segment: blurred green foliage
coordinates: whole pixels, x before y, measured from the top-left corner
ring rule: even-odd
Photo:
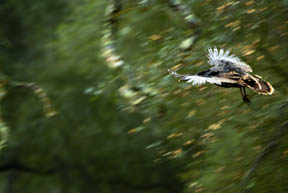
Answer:
[[[288,78],[286,50],[288,46],[287,37],[288,24],[287,1],[264,1],[246,0],[242,1],[138,0],[106,1],[22,0],[5,0],[0,3],[0,36],[0,98],[1,102],[0,137],[0,192],[141,192],[276,192],[287,192],[288,163],[287,128],[288,106],[286,82]],[[179,68],[182,73],[195,73],[208,67],[205,48],[215,46],[229,50],[252,66],[255,73],[272,83],[276,93],[271,96],[262,96],[249,92],[252,105],[248,106],[243,103],[238,89],[225,89],[211,85],[195,87],[183,82],[179,82],[167,73],[168,68]],[[45,117],[43,111],[52,102],[59,114],[49,118]],[[26,89],[28,82],[38,84],[37,88]],[[113,8],[115,1],[119,8],[116,13]]]

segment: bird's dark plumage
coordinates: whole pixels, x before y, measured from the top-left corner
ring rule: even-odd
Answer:
[[[271,95],[274,91],[274,89],[270,83],[266,81],[262,80],[260,76],[251,74],[253,69],[248,65],[240,60],[237,56],[231,55],[229,51],[225,51],[222,49],[218,50],[217,48],[211,49],[210,47],[208,50],[208,63],[213,66],[205,71],[200,72],[195,75],[183,75],[178,73],[174,71],[168,70],[170,74],[171,74],[175,77],[188,82],[193,84],[191,85],[201,85],[206,83],[210,83],[222,87],[228,88],[232,87],[236,87],[240,88],[241,93],[243,100],[247,103],[249,103],[249,99],[248,99],[246,94],[245,87],[247,87],[258,94]]]

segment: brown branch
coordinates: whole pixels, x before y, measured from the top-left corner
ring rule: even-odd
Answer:
[[[192,47],[199,38],[199,37],[201,33],[201,29],[198,20],[195,16],[190,10],[183,2],[179,1],[172,0],[168,0],[168,4],[170,8],[171,8],[180,15],[181,15],[184,20],[184,21],[188,27],[189,28],[193,31],[192,32],[190,35],[191,44],[186,48],[184,49],[188,51],[192,49]]]
[[[27,82],[13,81],[9,81],[9,84],[14,87],[21,87],[26,88],[32,90],[34,94],[38,97],[41,102],[43,106],[43,110],[47,118],[52,117],[56,115],[57,113],[57,111],[53,108],[52,103],[50,98],[45,91],[45,90],[36,84],[32,82]]]

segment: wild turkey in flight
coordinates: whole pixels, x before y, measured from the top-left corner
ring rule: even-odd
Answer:
[[[194,75],[183,75],[169,69],[167,71],[175,77],[188,82],[193,84],[191,85],[201,85],[206,83],[210,83],[222,87],[228,88],[232,87],[236,87],[240,88],[242,98],[245,103],[250,104],[250,101],[246,92],[245,87],[247,87],[258,94],[271,95],[274,91],[274,89],[270,83],[266,81],[262,80],[260,76],[251,74],[253,69],[248,65],[240,60],[237,56],[231,55],[229,51],[225,51],[222,49],[218,50],[217,48],[208,48],[208,62],[212,67],[206,71],[202,71]]]

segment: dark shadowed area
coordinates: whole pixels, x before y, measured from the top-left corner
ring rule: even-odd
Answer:
[[[288,0],[268,1],[244,0],[238,1],[222,0],[106,0],[1,0],[0,5],[0,188],[1,193],[189,193],[288,193],[288,90],[287,86],[288,76],[288,4]],[[223,88],[208,84],[197,86],[178,80],[169,74],[167,70],[171,69],[182,74],[194,74],[208,69],[207,47],[215,47],[230,51],[253,68],[253,72],[272,84],[275,90],[273,95],[259,95],[246,88],[251,105],[243,103],[239,88]]]

